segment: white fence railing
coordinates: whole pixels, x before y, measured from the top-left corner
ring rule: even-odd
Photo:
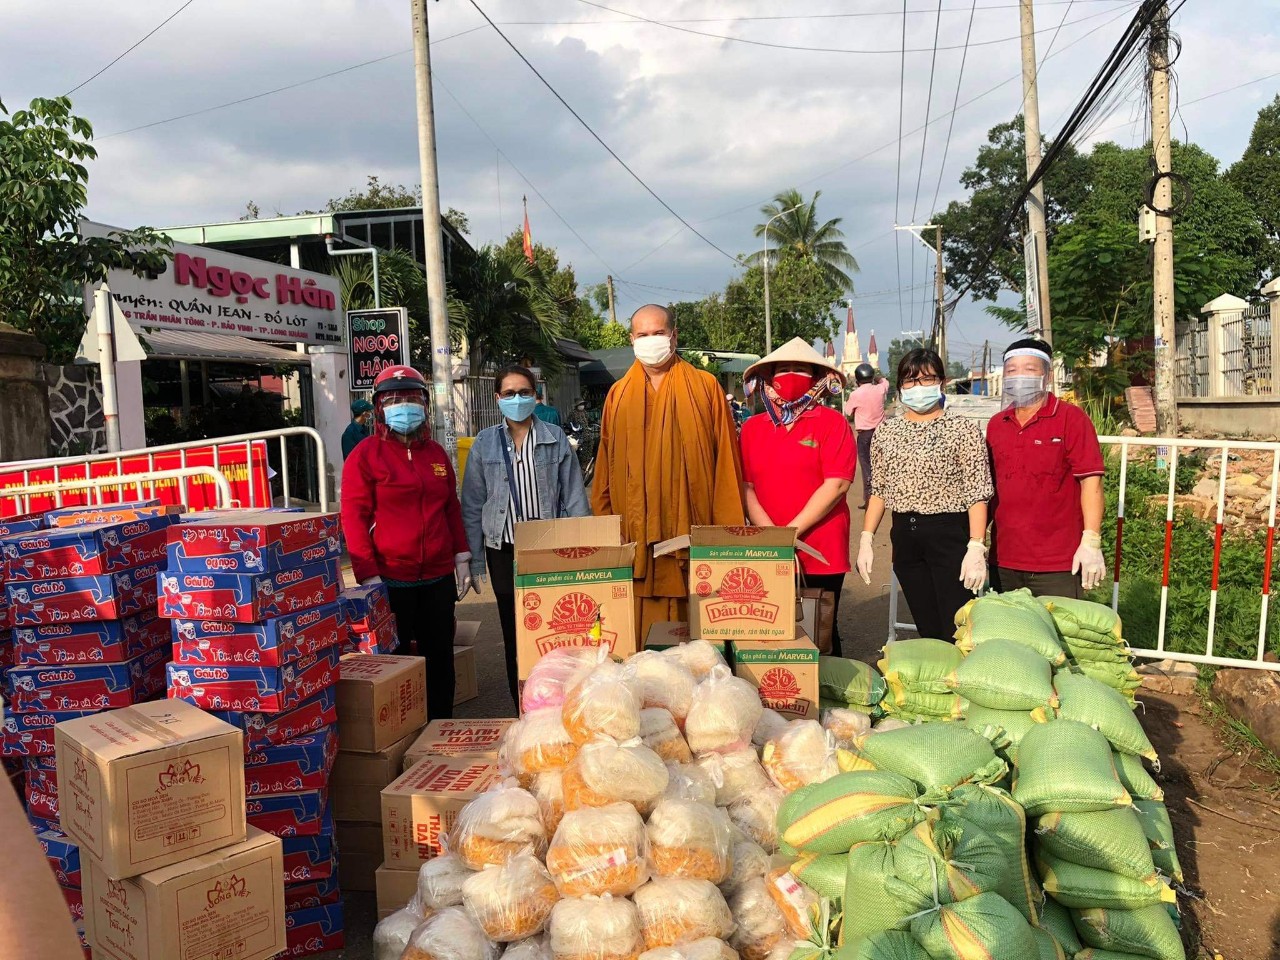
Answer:
[[[63,478],[53,483],[45,482],[24,486],[6,488],[4,492],[5,499],[13,498],[21,503],[23,512],[29,512],[31,498],[89,489],[95,491],[97,505],[106,505],[101,497],[103,489],[122,487],[121,478],[114,476],[88,478]],[[127,486],[135,486],[140,498],[144,489],[160,481],[186,480],[192,478],[201,478],[213,485],[217,494],[216,506],[221,509],[235,507],[230,484],[225,475],[212,467],[191,467],[181,469],[132,474],[127,477]]]

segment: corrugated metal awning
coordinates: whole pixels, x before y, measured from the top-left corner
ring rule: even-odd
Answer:
[[[310,356],[290,349],[234,335],[213,334],[182,330],[152,329],[137,332],[150,359],[161,359],[199,361],[213,361],[261,365],[310,365]]]

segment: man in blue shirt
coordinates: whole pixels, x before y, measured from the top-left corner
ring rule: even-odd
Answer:
[[[344,461],[360,441],[370,435],[370,423],[372,419],[373,405],[366,399],[357,399],[351,403],[350,408],[352,416],[352,421],[344,431],[341,440],[342,451]]]
[[[535,417],[542,421],[558,427],[562,426],[560,414],[556,408],[545,403],[545,388],[539,386],[537,392],[537,402],[534,412]]]

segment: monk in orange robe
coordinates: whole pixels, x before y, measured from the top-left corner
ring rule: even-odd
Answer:
[[[654,559],[652,552],[654,544],[689,532],[694,525],[743,525],[745,521],[741,465],[735,425],[722,388],[712,374],[695,368],[677,355],[674,316],[666,307],[651,304],[640,308],[631,318],[631,338],[636,361],[623,378],[612,386],[603,406],[600,441],[592,490],[592,510],[597,515],[620,515],[625,535],[636,544],[635,585],[638,645],[644,645],[652,623],[687,620],[687,550]]]

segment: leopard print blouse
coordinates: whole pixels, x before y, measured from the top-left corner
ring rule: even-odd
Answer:
[[[940,418],[924,422],[908,420],[904,417],[887,419],[876,429],[871,446],[872,495],[883,498],[887,509],[895,513],[913,512],[931,514],[966,512],[974,503],[990,500],[994,493],[987,447],[981,429],[974,421],[944,412]]]

